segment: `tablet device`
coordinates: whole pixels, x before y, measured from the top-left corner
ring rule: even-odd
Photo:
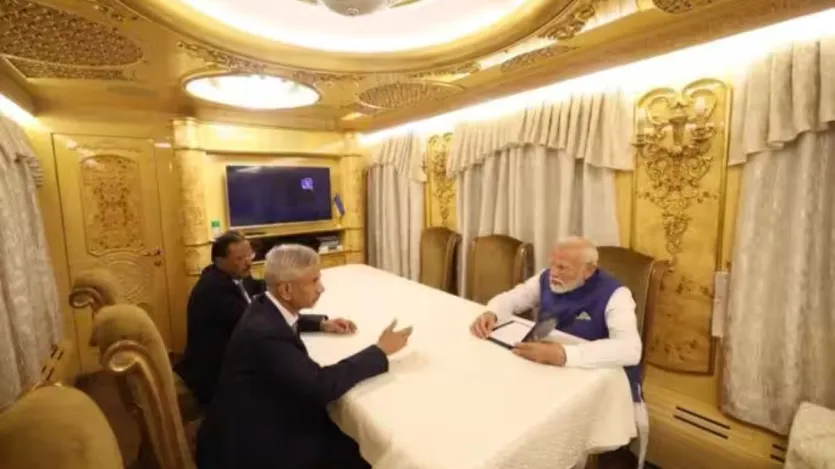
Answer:
[[[521,342],[529,335],[533,328],[532,326],[511,320],[494,328],[487,338],[491,342],[508,349],[512,349],[517,343]]]
[[[542,340],[548,336],[555,328],[557,323],[556,319],[549,319],[535,323],[533,326],[519,322],[511,321],[495,327],[487,339],[492,342],[505,348],[511,349],[517,344],[521,342],[537,342]]]

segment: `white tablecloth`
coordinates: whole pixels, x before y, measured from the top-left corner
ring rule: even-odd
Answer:
[[[365,458],[377,469],[556,469],[572,467],[586,452],[623,446],[636,434],[633,409],[628,382],[622,369],[581,370],[539,365],[522,359],[495,344],[470,336],[469,324],[485,307],[365,265],[351,265],[324,270],[323,279],[326,290],[313,312],[353,319],[360,328],[355,336],[307,334],[303,337],[312,357],[322,365],[331,364],[375,342],[383,328],[397,317],[399,325],[415,327],[408,347],[390,359],[390,372],[358,385],[331,407],[331,416],[341,429],[357,441]]]

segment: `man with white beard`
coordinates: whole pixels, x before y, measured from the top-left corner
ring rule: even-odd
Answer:
[[[550,342],[529,342],[517,344],[512,351],[523,358],[540,363],[555,366],[586,368],[623,367],[629,380],[639,428],[645,425],[646,411],[643,405],[639,364],[642,352],[642,344],[636,321],[635,304],[631,291],[612,276],[597,267],[598,251],[594,244],[585,238],[571,237],[558,242],[551,253],[550,266],[518,286],[491,299],[487,305],[488,312],[482,314],[471,324],[471,333],[480,338],[487,338],[495,326],[509,321],[513,315],[539,307],[538,320],[555,319],[557,330],[588,340],[588,342],[574,345],[566,345]]]

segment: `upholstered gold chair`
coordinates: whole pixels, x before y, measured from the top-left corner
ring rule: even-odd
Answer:
[[[104,306],[112,305],[123,302],[121,290],[117,280],[110,271],[102,268],[96,268],[83,271],[74,277],[72,286],[69,297],[69,301],[72,307],[78,309],[83,309],[89,307],[94,315]]]
[[[431,227],[423,230],[421,237],[420,250],[420,273],[419,280],[422,284],[453,294],[457,294],[457,270],[458,252],[461,242],[461,235],[445,227]]]
[[[517,285],[534,274],[533,245],[505,235],[490,235],[474,238],[471,242],[468,254],[466,282],[467,287],[466,298],[485,305],[492,297]]]
[[[9,469],[123,469],[123,463],[116,438],[105,417],[95,403],[83,393],[73,388],[58,386],[47,386],[36,389],[25,395],[0,414],[0,468]]]
[[[116,376],[122,398],[135,415],[141,427],[143,442],[152,452],[157,466],[161,469],[193,469],[195,465],[191,454],[190,440],[186,435],[179,408],[174,376],[161,335],[146,311],[135,305],[118,304],[101,308],[94,317],[93,328],[93,338],[100,351],[102,366],[108,372]]]
[[[599,256],[598,264],[600,268],[614,276],[622,284],[630,289],[636,303],[637,324],[642,337],[642,342],[646,351],[650,339],[653,319],[657,306],[657,300],[664,274],[669,271],[669,260],[659,260],[641,253],[626,248],[614,246],[602,246],[598,248]]]

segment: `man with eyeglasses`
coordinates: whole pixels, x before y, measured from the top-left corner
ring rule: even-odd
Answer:
[[[183,359],[175,366],[175,370],[191,391],[201,407],[205,407],[211,402],[220,372],[226,346],[238,322],[256,295],[264,293],[265,285],[264,280],[254,279],[250,274],[254,253],[248,240],[239,232],[229,231],[214,240],[211,247],[212,263],[203,270],[198,281],[190,293],[187,309],[187,342]]]

